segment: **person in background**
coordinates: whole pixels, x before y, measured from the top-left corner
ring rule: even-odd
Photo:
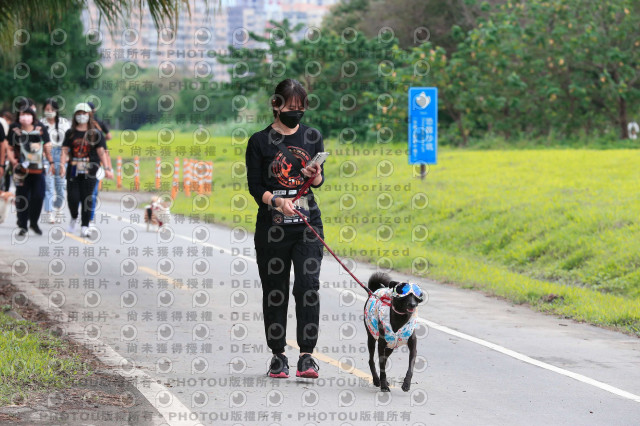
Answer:
[[[21,102],[16,106],[18,113],[23,111],[29,108],[35,114],[37,114],[37,110],[36,105],[34,100],[30,98],[23,98]],[[17,120],[17,116],[15,116],[15,121],[9,125],[9,132],[13,128],[20,127],[20,123]],[[39,127],[43,129],[46,127],[40,120],[36,120],[34,124],[35,127]],[[46,137],[48,140],[48,133]],[[7,131],[7,136],[9,133]]]
[[[55,223],[57,218],[60,223],[62,214],[61,209],[66,196],[65,194],[66,180],[60,174],[60,160],[62,148],[62,143],[67,130],[72,126],[66,118],[59,116],[59,105],[54,99],[50,98],[45,101],[43,109],[44,115],[43,122],[49,134],[52,147],[52,156],[54,163],[54,173],[45,177],[46,186],[44,203],[45,221],[51,223]]]
[[[13,121],[13,115],[7,110],[3,110],[0,114],[0,124],[2,127],[5,135],[5,137],[8,132],[10,123]]]
[[[10,146],[7,152],[11,165],[14,171],[14,182],[16,186],[16,198],[15,203],[18,219],[17,223],[19,230],[18,234],[22,236],[27,234],[27,223],[30,223],[29,228],[37,234],[42,235],[38,223],[45,194],[44,163],[45,158],[52,164],[50,141],[48,133],[37,119],[35,111],[28,105],[24,110],[20,110],[17,114],[17,122],[11,125],[7,136]],[[51,167],[49,172],[53,171]]]
[[[95,105],[91,102],[86,103],[91,107],[94,118],[98,126],[104,135],[105,139],[105,150],[107,157],[107,167],[112,169],[111,159],[106,141],[112,140],[112,136],[109,128],[105,122],[97,118]],[[93,208],[91,211],[90,222],[95,223],[95,207],[97,203],[97,198],[99,187],[99,185],[96,185],[93,192]]]
[[[67,188],[67,197],[71,218],[68,231],[74,233],[78,218],[78,207],[81,206],[81,236],[89,237],[89,224],[91,211],[93,207],[93,189],[97,185],[96,172],[101,163],[105,169],[105,174],[108,179],[113,177],[105,151],[105,138],[92,116],[92,108],[86,103],[81,103],[75,106],[70,129],[66,133],[62,145],[60,176],[64,175],[66,168]]]
[[[6,136],[8,133],[10,123],[13,121],[13,115],[7,110],[5,110],[0,113],[0,191],[9,192],[11,175],[11,169],[9,166],[9,160],[7,154],[8,147],[6,141]]]
[[[105,141],[108,141],[112,139],[112,136],[110,132],[110,128],[108,126],[104,121],[99,119],[96,114],[97,111],[94,104],[91,102],[87,102],[87,104],[91,107],[93,116],[95,121],[96,122],[103,133],[105,137]]]
[[[5,151],[5,174],[6,178],[4,180],[3,187],[0,187],[0,189],[4,189],[4,191],[9,191],[13,173],[13,168],[9,163],[9,156]],[[15,107],[17,111],[22,111],[28,108],[37,114],[35,102],[32,98],[28,98],[22,97],[19,103]],[[4,111],[3,116],[9,124],[8,130],[4,132],[7,137],[10,129],[19,127],[19,123],[17,121],[17,117],[9,111]],[[34,126],[44,128],[43,122],[36,121]],[[9,140],[7,145],[5,145],[5,149],[10,149],[11,144]]]

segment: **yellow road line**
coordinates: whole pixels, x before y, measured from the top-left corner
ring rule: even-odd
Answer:
[[[157,278],[164,279],[168,280],[175,288],[183,289],[187,289],[182,283],[170,277],[163,274],[161,274],[154,270],[145,266],[139,266],[138,269],[147,273]]]
[[[316,359],[334,366],[347,373],[352,374],[358,377],[368,381],[369,383],[373,383],[372,377],[370,374],[358,369],[354,367],[349,366],[324,354],[316,352],[313,355]],[[295,341],[291,340],[287,340],[287,344],[299,350],[299,348]],[[389,388],[394,388],[396,387],[390,384]]]
[[[82,238],[70,233],[66,232],[65,231],[65,235],[75,240],[88,245],[91,244],[93,244],[94,243],[86,239]]]
[[[168,276],[159,273],[150,268],[143,266],[139,266],[138,269],[147,273],[157,278],[164,279],[168,281],[176,288],[183,289],[187,288],[180,282]],[[75,240],[88,245],[94,243],[88,240],[66,232],[65,233],[67,236]]]

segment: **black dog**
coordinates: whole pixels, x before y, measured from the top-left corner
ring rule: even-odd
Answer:
[[[406,392],[410,390],[411,381],[416,357],[416,342],[415,329],[417,316],[416,312],[418,304],[423,301],[425,296],[420,287],[415,284],[403,283],[392,281],[388,273],[373,273],[368,282],[368,288],[378,297],[370,296],[365,304],[364,315],[364,321],[368,336],[369,364],[373,379],[373,384],[380,387],[381,391],[390,392],[385,370],[386,361],[396,347],[406,344],[409,349],[409,367],[402,385],[402,390]],[[380,376],[377,374],[374,361],[375,343],[378,339],[378,352],[380,368]]]

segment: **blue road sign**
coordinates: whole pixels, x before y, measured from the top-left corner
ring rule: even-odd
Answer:
[[[410,87],[408,94],[408,116],[409,120],[408,127],[409,164],[437,164],[437,124],[438,102],[437,88],[433,87]]]

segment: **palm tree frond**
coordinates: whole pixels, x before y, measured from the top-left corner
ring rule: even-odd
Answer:
[[[133,11],[139,12],[141,18],[146,12],[150,14],[155,26],[158,31],[166,27],[177,28],[179,14],[184,10],[191,17],[191,8],[188,0],[52,0],[0,0],[0,54],[7,55],[13,48],[13,36],[16,29],[25,28],[37,24],[45,24],[57,21],[69,11],[88,7],[90,1],[95,5],[100,13],[100,20],[104,20],[110,30],[115,29],[117,25],[127,20]],[[209,1],[206,0],[207,14],[209,10]],[[218,0],[218,8],[221,8],[221,0]]]

